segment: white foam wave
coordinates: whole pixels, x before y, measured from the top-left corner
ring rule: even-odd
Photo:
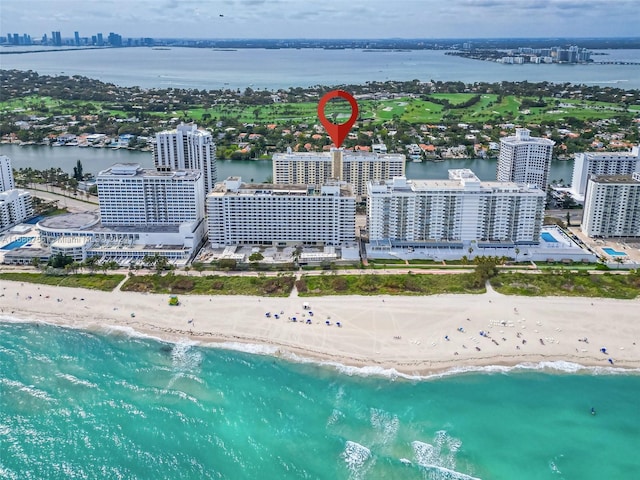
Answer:
[[[139,331],[129,326],[113,325],[109,324],[105,324],[100,327],[101,330],[110,335],[120,335],[129,338],[133,338],[148,339],[160,342],[166,342],[165,340],[155,336],[145,333]]]
[[[370,422],[373,428],[379,432],[381,444],[386,445],[395,438],[399,428],[399,420],[397,415],[375,408],[370,408]]]
[[[366,447],[356,442],[347,440],[345,446],[345,448],[341,455],[345,462],[345,463],[351,474],[351,478],[357,479],[362,478],[368,468],[366,468],[366,463],[371,457],[371,451]]]
[[[79,379],[71,374],[67,374],[57,373],[56,376],[60,378],[62,378],[76,385],[80,385],[85,386],[91,388],[97,388],[97,385],[88,381]]]
[[[415,460],[419,466],[431,472],[430,478],[452,480],[477,480],[475,477],[456,471],[456,455],[462,444],[460,440],[451,436],[444,430],[440,430],[435,433],[433,444],[420,441],[413,441],[411,444],[414,450]]]
[[[264,356],[275,356],[280,353],[280,349],[277,346],[257,344],[234,342],[217,342],[205,344],[208,347],[219,348]]]
[[[451,453],[455,453],[461,444],[458,440],[448,436],[444,431],[436,433],[435,445],[431,445],[427,443],[418,441],[411,442],[416,459],[416,463],[423,469],[428,470],[433,474],[428,477],[435,480],[479,480],[481,479],[456,471],[455,464],[448,456],[442,457],[442,443],[450,444]],[[453,463],[453,465],[447,465],[447,463]]]
[[[36,398],[48,401],[53,401],[53,399],[44,391],[37,388],[33,386],[23,384],[22,382],[8,379],[4,378],[0,378],[0,384],[3,384],[9,387],[12,387],[33,397]]]
[[[346,417],[345,416],[340,410],[334,409],[333,409],[327,421],[327,426],[331,426],[335,424],[342,419]]]
[[[192,347],[198,343],[187,340],[174,343],[171,353],[172,361],[172,365],[175,370],[192,370],[198,368],[202,361],[202,353],[192,348]]]

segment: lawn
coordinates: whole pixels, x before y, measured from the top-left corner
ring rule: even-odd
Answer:
[[[157,275],[137,275],[129,278],[122,287],[122,291],[130,291],[168,294],[175,293],[210,295],[243,295],[266,296],[288,296],[293,288],[294,278],[290,275],[283,275],[263,277],[245,276],[189,276],[168,274],[163,276]]]
[[[548,121],[572,117],[582,120],[614,118],[625,111],[625,107],[617,103],[595,102],[571,99],[544,98],[547,107],[530,107],[530,113],[526,115],[519,110],[522,98],[511,95],[504,96],[497,104],[498,94],[482,94],[479,102],[467,108],[449,109],[433,102],[408,97],[389,100],[364,100],[359,102],[360,118],[373,120],[377,124],[397,118],[413,124],[428,123],[440,123],[445,119],[468,123],[506,121],[526,121],[532,123],[544,123]],[[317,123],[317,100],[303,103],[281,103],[265,105],[215,105],[207,109],[200,105],[193,105],[186,111],[186,115],[201,123],[204,114],[213,118],[232,117],[243,123],[289,125],[293,123]],[[133,112],[120,109],[112,102],[63,100],[55,100],[48,97],[29,96],[0,102],[0,112],[7,113],[23,108],[25,114],[47,116],[52,114],[103,113],[123,118],[132,116]],[[343,123],[351,115],[351,108],[347,101],[331,101],[326,104],[325,114],[329,119],[335,114],[334,123]],[[432,99],[446,99],[451,105],[459,105],[476,95],[468,93],[432,94]],[[184,115],[183,111],[147,112],[151,116],[164,119]],[[640,111],[640,106],[634,105],[628,107],[631,114]],[[569,105],[560,108],[559,103]]]
[[[416,274],[364,275],[339,275],[303,276],[301,280],[297,282],[298,291],[300,296],[351,295],[431,295],[448,293],[469,294],[477,294],[486,292],[484,286],[480,287],[475,286],[476,275],[465,273],[463,274],[441,275]]]
[[[59,276],[40,273],[28,273],[9,272],[5,273],[0,273],[0,279],[5,280],[59,286],[73,287],[107,291],[112,291],[126,276],[122,274],[76,274]]]
[[[540,274],[506,273],[501,273],[491,280],[491,284],[497,292],[508,295],[537,296],[568,296],[591,297],[602,297],[624,299],[634,299],[640,294],[640,274],[620,275],[607,273],[601,274],[596,274],[584,272],[574,273],[567,271]]]

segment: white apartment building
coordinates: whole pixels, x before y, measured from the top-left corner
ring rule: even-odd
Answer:
[[[368,182],[368,225],[369,241],[373,243],[413,247],[444,247],[461,248],[473,243],[479,247],[511,247],[519,245],[539,244],[544,214],[545,193],[536,187],[510,182],[482,182],[469,169],[449,170],[449,180],[408,180],[402,177],[382,182]]]
[[[405,174],[406,157],[401,154],[383,154],[364,152],[353,152],[340,149],[333,149],[329,152],[306,152],[296,153],[290,152],[273,154],[273,179],[275,184],[293,184],[312,185],[318,190],[328,181],[332,179],[345,182],[352,185],[354,194],[358,196],[367,195],[367,183],[371,180],[385,180]]]
[[[207,197],[207,211],[209,240],[213,248],[230,245],[260,245],[289,246],[294,245],[334,246],[355,242],[355,197],[350,186],[336,182],[325,184],[318,190],[306,185],[282,184],[243,184],[240,177],[232,177],[216,185],[214,189]]]
[[[203,186],[205,195],[211,191],[217,180],[216,147],[210,132],[198,129],[196,124],[179,124],[175,130],[164,131],[156,134],[156,138],[153,144],[153,155],[156,168],[159,171],[184,170],[198,170],[202,173],[204,181]]]
[[[100,206],[101,224],[108,226],[164,226],[198,222],[204,218],[204,191],[202,174],[195,170],[183,170],[164,172],[148,169],[142,169],[139,164],[117,164],[99,173],[96,178]]]
[[[497,180],[503,182],[513,182],[521,184],[536,185],[543,190],[547,188],[552,157],[554,141],[545,138],[531,137],[529,129],[517,128],[516,135],[500,138],[500,150],[497,165]]]
[[[589,237],[640,237],[640,172],[636,172],[630,175],[595,175],[590,177],[586,190],[582,223],[582,229]]]
[[[32,198],[29,191],[18,189],[11,189],[6,191],[0,192],[0,232],[8,229],[26,220],[34,214]]]
[[[571,187],[571,193],[579,200],[584,200],[588,180],[590,175],[629,175],[640,170],[640,147],[636,146],[629,152],[588,152],[576,154],[575,159]]]
[[[33,204],[31,195],[28,191],[20,189],[15,189],[15,185],[10,158],[4,155],[0,155],[0,232],[8,229],[20,223],[29,218],[33,215]]]
[[[10,158],[4,155],[0,155],[0,192],[14,189],[15,187],[14,179],[11,164]]]

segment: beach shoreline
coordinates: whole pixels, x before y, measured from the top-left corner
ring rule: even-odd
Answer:
[[[172,342],[194,341],[198,344],[269,355],[287,360],[334,366],[352,373],[365,372],[415,377],[423,377],[486,369],[533,368],[565,366],[568,370],[598,367],[619,371],[640,369],[640,324],[637,320],[640,301],[574,297],[521,297],[501,295],[491,290],[481,295],[390,296],[272,297],[179,295],[180,306],[169,306],[168,295],[116,291],[108,292],[16,282],[1,280],[0,285],[0,317],[22,321],[41,321],[57,325],[103,332],[119,330]]]

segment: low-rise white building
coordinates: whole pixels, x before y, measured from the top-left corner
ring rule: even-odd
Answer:
[[[335,182],[324,185],[318,190],[308,185],[280,184],[243,184],[240,177],[232,177],[216,185],[214,189],[207,197],[207,209],[209,241],[214,248],[229,245],[272,245],[276,246],[299,245],[339,245],[355,242],[355,197],[348,185]]]
[[[640,172],[636,172],[630,175],[595,175],[590,177],[587,185],[584,206],[584,210],[581,229],[590,237],[600,237],[604,238],[617,237],[640,237]]]
[[[144,257],[158,255],[168,258],[170,262],[180,265],[189,261],[204,241],[206,223],[202,219],[197,222],[184,223],[179,225],[151,226],[107,226],[101,223],[98,215],[92,212],[59,215],[42,219],[37,225],[41,245],[53,251],[69,255],[76,259],[82,260],[95,255],[104,261],[112,260],[126,266],[133,262],[140,264]]]

